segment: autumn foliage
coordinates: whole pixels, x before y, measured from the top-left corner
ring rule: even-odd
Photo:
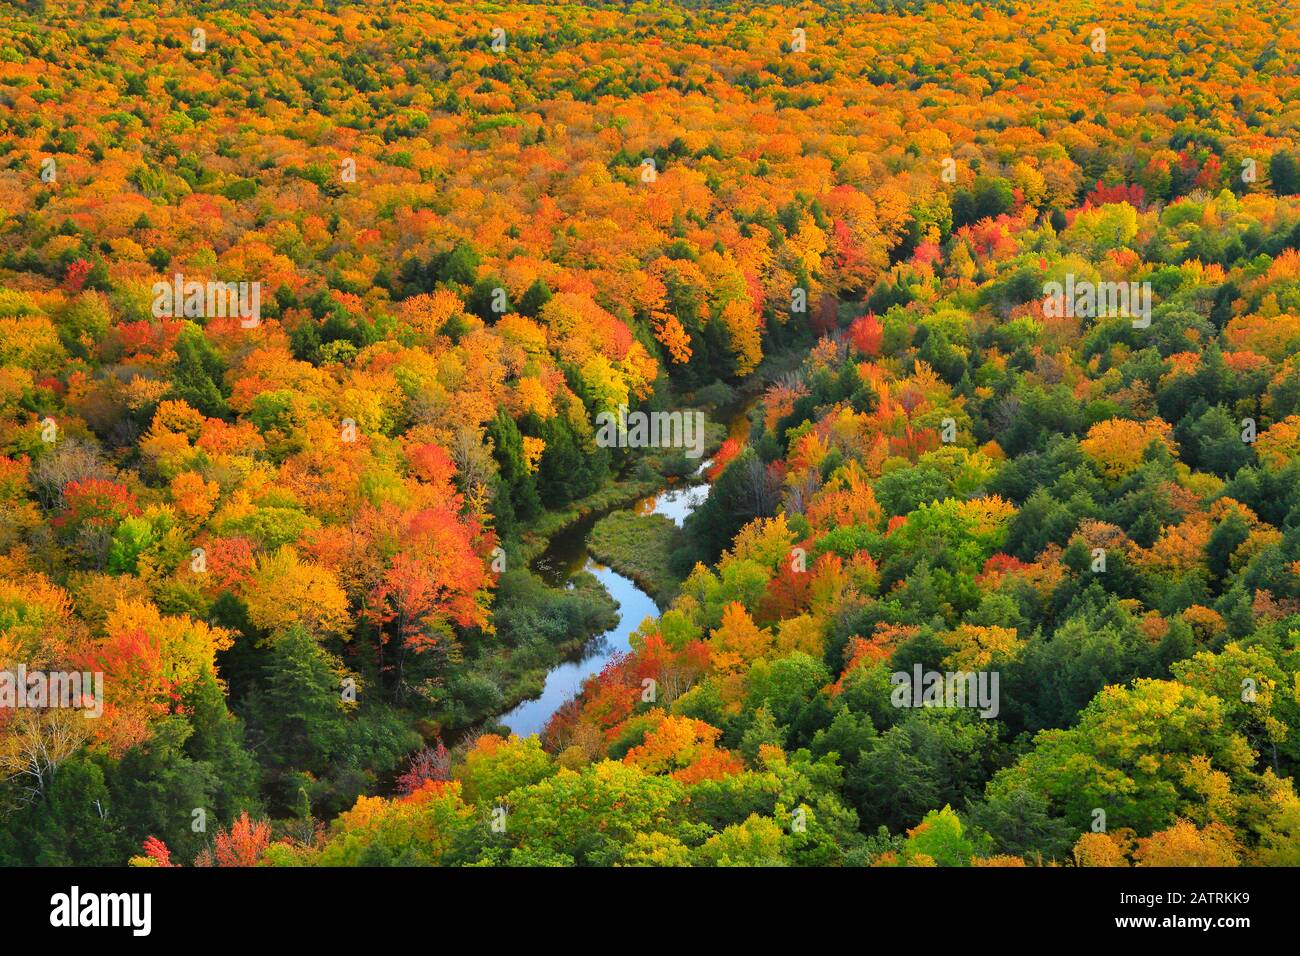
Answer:
[[[1094,4],[815,4],[811,6],[542,4],[287,3],[188,10],[165,2],[6,11],[0,40],[0,671],[89,674],[92,686],[27,708],[0,699],[0,863],[25,865],[1170,866],[1300,865],[1300,649],[1300,178],[1294,9],[1266,0],[1223,17],[1204,0],[1159,9],[1111,8],[1100,48]],[[515,736],[501,719],[624,615],[578,555],[556,562],[547,547],[700,464],[677,448],[610,447],[595,428],[602,412],[753,408],[727,436],[713,423],[692,514],[663,533],[660,610],[553,712],[540,735]],[[1043,307],[1049,285],[1066,281],[1148,289],[1151,318]],[[983,708],[899,692],[923,672],[998,681]],[[208,301],[227,286],[258,293],[255,316]]]

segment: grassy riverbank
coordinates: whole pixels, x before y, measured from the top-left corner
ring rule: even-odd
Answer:
[[[634,477],[609,482],[595,493],[571,503],[564,508],[545,512],[521,535],[520,546],[523,560],[530,563],[546,550],[551,537],[589,515],[613,511],[655,494],[665,483],[664,477],[643,462]]]
[[[627,477],[610,481],[597,491],[562,508],[545,512],[530,524],[520,537],[521,554],[524,560],[530,563],[545,550],[551,537],[586,517],[614,511],[656,494],[664,488],[669,478],[690,474],[698,467],[702,458],[688,458],[679,453],[650,449],[640,454],[634,465],[626,471]],[[705,427],[704,458],[714,455],[728,434],[726,423],[708,421]]]
[[[613,628],[618,622],[618,604],[591,574],[576,574],[569,589],[550,588],[529,570],[517,569],[505,573],[499,582],[493,613],[495,632],[465,643],[462,661],[453,668],[446,683],[445,704],[426,730],[426,736],[463,729],[513,709],[518,704],[541,693],[548,671],[573,655],[594,636]]]
[[[609,481],[592,494],[539,516],[521,533],[516,568],[503,579],[493,615],[498,629],[494,640],[466,656],[463,678],[451,689],[456,711],[453,726],[464,727],[509,711],[520,702],[540,694],[549,670],[574,654],[593,637],[615,626],[617,605],[591,575],[576,575],[573,590],[550,589],[527,567],[546,550],[552,537],[587,517],[602,514],[587,538],[587,548],[596,559],[633,580],[662,609],[667,607],[682,584],[672,570],[671,555],[683,546],[682,530],[663,515],[639,516],[626,508],[663,490],[669,479],[694,473],[701,461],[671,450],[645,449],[622,471],[623,477]],[[789,354],[768,357],[754,376],[738,389],[719,382],[684,397],[683,410],[703,410],[709,417],[705,430],[704,457],[712,457],[726,438],[735,409],[758,394],[790,364]]]
[[[652,598],[661,609],[666,608],[678,592],[682,581],[671,572],[671,554],[683,545],[683,531],[670,519],[660,514],[640,515],[627,511],[619,511],[606,516],[596,523],[588,538],[588,549],[597,560],[631,579]]]

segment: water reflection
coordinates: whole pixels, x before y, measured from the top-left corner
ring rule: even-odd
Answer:
[[[549,672],[541,696],[532,700],[525,701],[499,719],[512,733],[522,736],[539,733],[558,707],[577,694],[585,679],[600,672],[614,654],[630,650],[629,636],[648,617],[656,617],[659,611],[653,601],[630,580],[588,557],[582,569],[594,575],[609,592],[619,606],[619,621],[615,627],[589,642],[583,649],[581,658],[564,662]],[[542,558],[536,566],[540,573]]]
[[[532,563],[533,570],[551,587],[572,587],[572,577],[584,570],[594,575],[619,605],[619,622],[613,629],[586,643],[579,658],[563,662],[548,673],[541,697],[523,702],[497,719],[513,733],[522,736],[539,733],[561,705],[576,695],[585,679],[600,672],[614,655],[630,650],[629,637],[647,617],[658,617],[659,611],[653,600],[631,580],[596,562],[587,553],[587,537],[599,515],[591,514],[551,537],[546,551]],[[664,491],[635,503],[636,512],[643,515],[663,514],[680,526],[686,517],[703,503],[712,487],[706,478],[714,460],[706,458],[688,477],[672,480]],[[748,399],[728,420],[728,437],[743,446],[749,435],[748,411],[758,402],[757,397]]]
[[[651,498],[645,499],[638,507],[638,512],[643,515],[659,514],[670,518],[676,525],[681,526],[686,516],[699,507],[707,497],[710,487],[707,483],[672,487]]]

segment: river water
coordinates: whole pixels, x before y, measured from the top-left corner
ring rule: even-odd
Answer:
[[[590,515],[551,537],[546,550],[533,563],[532,568],[550,587],[570,587],[573,576],[584,570],[595,576],[618,604],[619,621],[615,627],[587,642],[577,657],[560,663],[548,673],[541,696],[525,701],[496,719],[519,737],[539,733],[559,707],[577,694],[585,680],[601,671],[614,656],[630,650],[629,636],[648,618],[658,617],[659,609],[649,595],[642,591],[632,580],[595,561],[586,550],[589,532],[602,515]],[[657,494],[637,502],[632,508],[640,515],[663,514],[679,524],[707,498],[710,486],[705,476],[712,462],[707,458],[691,476],[669,484]],[[748,438],[749,424],[748,413],[758,399],[750,399],[727,418],[728,437],[742,443]]]

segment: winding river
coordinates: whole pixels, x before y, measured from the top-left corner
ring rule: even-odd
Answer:
[[[590,514],[552,537],[546,550],[531,564],[534,572],[552,587],[571,587],[573,577],[584,570],[595,576],[616,601],[619,619],[615,627],[587,642],[577,657],[564,661],[548,672],[541,696],[523,702],[496,719],[514,734],[525,736],[539,733],[559,707],[576,695],[587,678],[600,672],[615,655],[630,650],[629,637],[647,617],[657,617],[660,611],[653,600],[630,579],[595,561],[588,552],[588,536],[601,514]],[[708,497],[710,485],[705,477],[712,460],[707,458],[690,477],[672,482],[655,495],[637,502],[632,508],[640,515],[663,514],[679,524]],[[756,398],[744,402],[727,417],[728,438],[744,443],[749,433],[749,411],[757,402]]]

